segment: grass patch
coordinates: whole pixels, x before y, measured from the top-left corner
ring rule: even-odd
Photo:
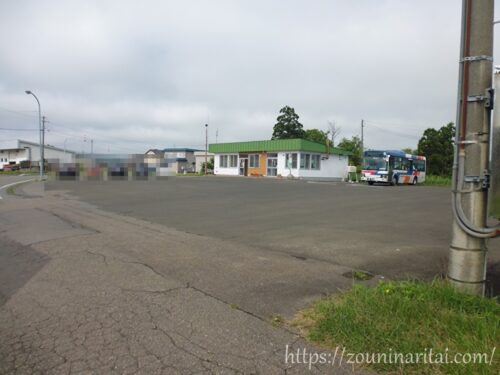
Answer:
[[[4,171],[0,171],[0,175],[15,175],[26,174],[31,175],[29,174],[34,174],[36,173],[28,169],[19,169],[21,170],[11,171],[13,170]]]
[[[273,326],[277,327],[281,327],[284,323],[285,321],[283,317],[279,315],[276,315],[272,317],[271,321]]]
[[[451,187],[451,177],[445,176],[427,175],[423,184],[429,186],[447,186]]]
[[[7,194],[11,195],[15,195],[15,191],[14,186],[11,186],[6,189]]]
[[[373,278],[373,275],[367,272],[363,271],[350,271],[342,275],[357,281],[365,281],[369,280]]]
[[[433,353],[447,353],[450,359],[457,353],[487,353],[490,357],[494,347],[500,345],[500,305],[497,300],[468,295],[458,292],[441,279],[430,283],[414,281],[390,282],[381,282],[375,287],[356,285],[345,293],[321,300],[305,311],[301,313],[290,323],[302,330],[310,340],[333,349],[338,346],[350,353],[424,353],[432,348]],[[495,353],[492,364],[409,364],[403,365],[386,363],[370,364],[371,368],[382,373],[403,374],[500,374],[500,353]]]

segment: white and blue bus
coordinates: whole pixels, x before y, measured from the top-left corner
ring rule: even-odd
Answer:
[[[404,184],[410,184],[414,185],[425,181],[426,169],[426,157],[408,154],[400,150],[369,150],[364,152],[362,170],[361,180],[371,185],[375,183],[385,183],[393,185]]]

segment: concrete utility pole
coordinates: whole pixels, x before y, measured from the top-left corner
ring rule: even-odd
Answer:
[[[92,138],[91,140],[91,159],[93,156],[93,142],[94,142]]]
[[[205,124],[206,133],[205,151],[205,175],[209,174],[208,173],[208,124]]]
[[[44,166],[44,162],[45,160],[44,156],[45,134],[45,125],[47,121],[45,116],[43,116],[42,119],[42,143],[41,154],[41,158],[43,166]]]
[[[364,121],[362,118],[361,123],[361,159],[363,159],[364,151]]]
[[[462,17],[462,28],[459,81],[456,125],[457,129],[455,147],[456,151],[453,169],[453,200],[452,204],[454,217],[449,255],[448,280],[459,289],[474,294],[484,294],[485,290],[487,255],[486,238],[492,237],[498,234],[498,228],[487,228],[487,197],[489,185],[489,145],[491,106],[492,69],[494,0],[463,0]]]

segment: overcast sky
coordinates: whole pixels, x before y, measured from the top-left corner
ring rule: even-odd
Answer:
[[[455,118],[461,7],[461,0],[437,0],[220,1],[79,1],[1,0],[0,8],[0,129],[26,129],[21,131],[0,130],[0,143],[19,138],[38,142],[38,124],[36,100],[23,92],[30,89],[40,98],[43,114],[48,118],[46,143],[79,151],[90,151],[90,139],[94,139],[94,152],[145,152],[148,148],[183,147],[204,148],[204,124],[209,122],[209,142],[223,142],[269,139],[280,108],[287,105],[295,108],[305,128],[327,129],[329,120],[341,127],[341,137],[359,136],[361,118],[366,120],[365,145],[371,148],[392,148],[415,147],[423,131],[429,127],[438,128]],[[495,64],[499,63],[499,26],[495,32]]]

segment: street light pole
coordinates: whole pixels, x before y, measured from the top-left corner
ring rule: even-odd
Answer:
[[[364,153],[364,121],[362,118],[361,123],[361,160],[363,159]]]
[[[44,175],[44,144],[42,124],[41,107],[40,102],[36,95],[31,91],[26,89],[25,93],[29,95],[32,95],[36,100],[38,104],[39,120],[39,149],[40,159],[39,166],[40,176],[40,180],[42,180]]]
[[[205,124],[206,134],[205,151],[205,175],[207,175],[208,171],[208,124]]]

